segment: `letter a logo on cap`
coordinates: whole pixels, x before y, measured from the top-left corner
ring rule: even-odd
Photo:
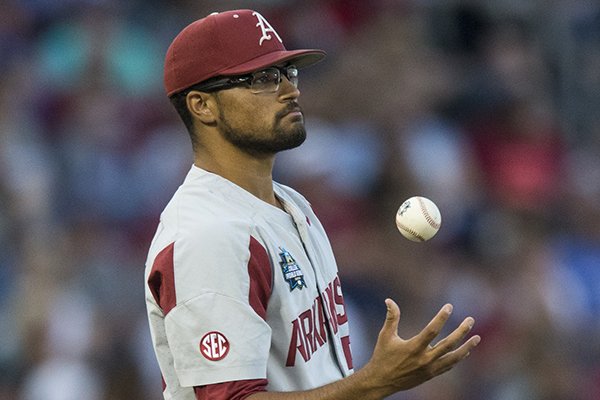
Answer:
[[[259,45],[262,46],[262,42],[265,40],[271,40],[272,36],[268,33],[271,32],[276,36],[279,41],[283,43],[280,37],[274,29],[269,23],[261,14],[257,12],[253,12],[252,15],[256,17],[259,22],[255,25],[261,29],[262,35],[259,41]]]

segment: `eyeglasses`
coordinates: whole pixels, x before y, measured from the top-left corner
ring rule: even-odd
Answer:
[[[243,76],[219,78],[202,83],[193,87],[193,90],[204,91],[208,92],[226,89],[241,85],[247,85],[254,94],[269,92],[274,92],[278,91],[282,80],[282,76],[286,76],[287,78],[294,87],[298,87],[298,70],[296,66],[291,65],[284,67],[279,67],[275,66]]]

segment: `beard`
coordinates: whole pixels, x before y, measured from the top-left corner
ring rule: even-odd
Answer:
[[[226,140],[241,150],[252,155],[268,155],[295,148],[301,145],[306,140],[306,131],[303,121],[296,122],[288,128],[284,128],[281,123],[283,119],[290,109],[286,109],[275,115],[275,119],[272,127],[265,129],[256,128],[252,129],[238,129],[234,128],[229,124],[228,119],[224,113],[219,123],[221,132]]]

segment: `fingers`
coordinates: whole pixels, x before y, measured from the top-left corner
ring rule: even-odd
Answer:
[[[479,335],[475,335],[468,339],[465,343],[455,350],[451,351],[444,355],[439,358],[436,366],[437,370],[436,374],[440,374],[449,370],[456,364],[460,361],[468,356],[473,348],[475,347],[480,343],[481,339]]]
[[[432,341],[438,336],[451,315],[453,308],[452,304],[446,304],[440,310],[421,332],[410,340],[414,344],[413,350],[427,355],[427,359],[437,364],[435,369],[449,369],[456,363],[468,355],[471,350],[480,342],[480,337],[476,335],[472,337],[459,347],[460,342],[464,339],[474,326],[474,319],[470,317],[465,318],[459,326],[447,336],[441,340],[436,345],[431,346]],[[397,304],[389,298],[385,300],[387,308],[386,318],[383,326],[380,332],[380,339],[398,338],[398,329],[400,317],[400,310]]]
[[[385,302],[387,310],[385,321],[383,326],[380,332],[380,337],[388,337],[397,336],[398,328],[400,317],[400,310],[397,304],[392,300],[388,298]]]
[[[479,335],[473,336],[460,346],[453,350],[466,336],[471,330],[474,324],[474,319],[468,316],[454,331],[435,345],[430,352],[431,359],[435,360],[435,375],[441,374],[449,370],[460,361],[468,356],[473,348],[478,345],[481,339]]]
[[[438,342],[432,349],[431,354],[434,359],[438,358],[451,351],[463,340],[472,328],[474,324],[474,319],[471,317],[467,317],[455,330],[446,337]]]
[[[439,334],[452,313],[453,306],[451,304],[447,304],[440,309],[440,310],[422,331],[412,339],[416,344],[420,348],[426,348]]]
[[[403,388],[411,388],[449,370],[468,355],[473,348],[480,342],[480,337],[476,335],[470,338],[461,344],[474,325],[474,319],[470,317],[464,319],[458,327],[434,346],[429,345],[439,334],[450,317],[452,310],[452,304],[445,304],[421,332],[409,340],[403,340],[398,335],[398,329],[400,317],[400,310],[397,304],[391,299],[385,299],[387,310],[386,317],[371,359],[367,365],[373,373],[376,379],[383,381],[392,380],[394,389]]]

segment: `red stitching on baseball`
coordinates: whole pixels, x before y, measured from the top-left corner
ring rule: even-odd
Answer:
[[[416,232],[399,222],[397,222],[397,226],[401,229],[405,231],[421,241],[425,241],[425,238],[420,235]]]
[[[428,212],[428,211],[424,202],[422,198],[418,198],[419,204],[422,212],[429,225],[436,230],[440,228],[440,223],[437,223],[431,216]]]

